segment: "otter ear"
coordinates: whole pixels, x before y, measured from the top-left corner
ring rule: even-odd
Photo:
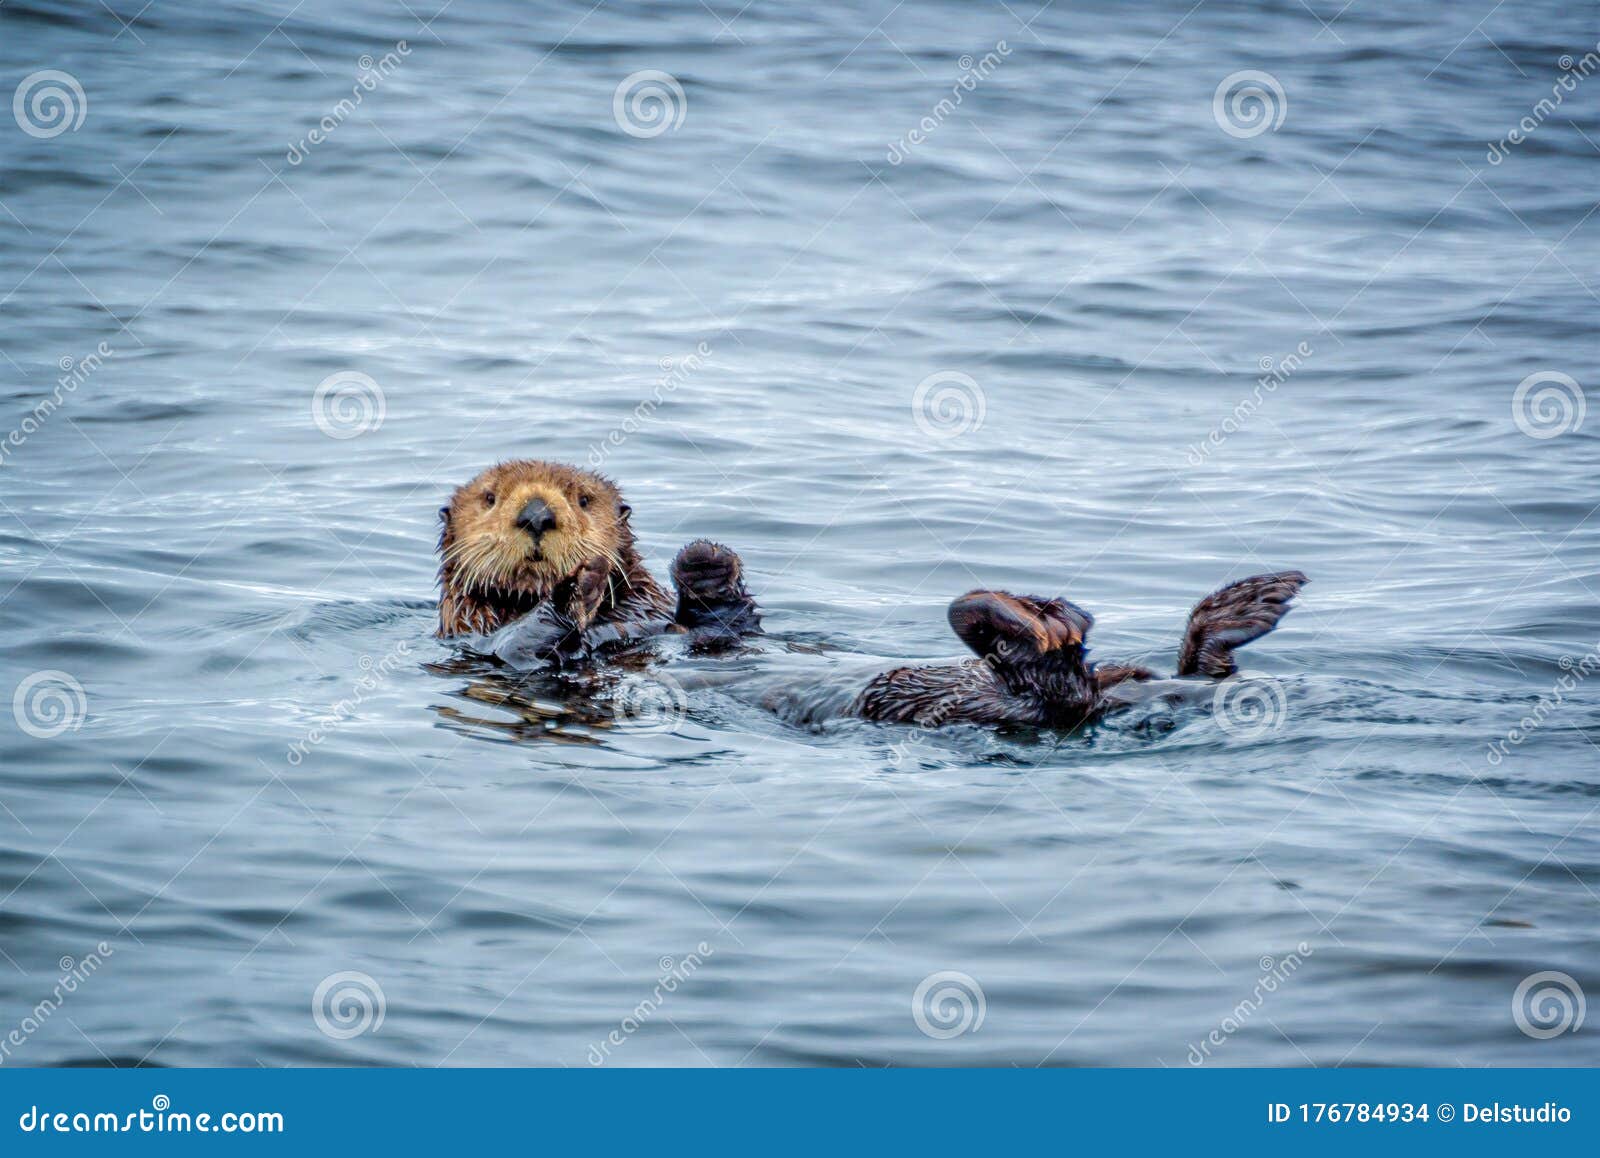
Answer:
[[[953,631],[977,654],[1003,661],[1032,658],[1065,648],[1082,646],[1093,621],[1087,612],[1064,600],[1045,600],[995,591],[972,591],[951,603],[948,614]]]
[[[631,515],[632,507],[626,501],[618,504],[618,514],[620,519],[627,521]]]

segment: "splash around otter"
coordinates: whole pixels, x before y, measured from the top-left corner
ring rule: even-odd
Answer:
[[[743,565],[735,551],[708,540],[696,540],[679,551],[672,568],[676,597],[654,579],[638,553],[631,525],[632,509],[611,479],[568,465],[536,460],[512,460],[492,466],[456,490],[440,512],[439,637],[494,635],[517,623],[515,638],[502,638],[494,650],[505,659],[552,658],[586,651],[605,643],[677,630],[740,634],[759,631],[759,615],[743,583]]]

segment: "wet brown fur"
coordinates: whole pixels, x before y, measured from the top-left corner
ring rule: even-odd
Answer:
[[[631,510],[612,481],[597,474],[562,464],[531,460],[498,463],[455,491],[441,511],[439,637],[488,634],[535,611],[597,640],[613,640],[662,631],[687,630],[733,635],[759,631],[759,615],[745,587],[741,560],[732,550],[702,538],[681,549],[672,566],[676,597],[659,585],[641,560],[630,524]],[[535,528],[524,515],[531,503],[546,522]]]
[[[455,491],[442,513],[440,541],[440,637],[492,632],[549,600],[584,628],[592,624],[650,617],[670,619],[674,601],[656,582],[640,559],[629,522],[630,511],[613,482],[599,475],[561,464],[517,459],[495,465]],[[535,539],[515,522],[530,499],[544,502],[555,517],[555,526]]]
[[[1094,664],[1087,660],[1086,638],[1094,618],[1068,601],[977,589],[952,602],[948,614],[953,631],[980,657],[961,664],[899,668],[874,677],[852,703],[848,713],[870,720],[936,726],[947,723],[1019,723],[1062,728],[1077,727],[1119,706],[1106,695],[1121,683],[1157,678],[1153,670],[1130,664]],[[1233,650],[1271,631],[1289,609],[1291,599],[1308,580],[1300,571],[1290,571],[1238,580],[1207,597],[1193,608],[1180,652],[1178,674],[1224,678],[1235,671]]]

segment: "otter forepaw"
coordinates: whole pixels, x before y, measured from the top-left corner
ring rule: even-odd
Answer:
[[[731,597],[743,597],[744,593],[741,581],[742,563],[737,553],[725,546],[706,539],[700,539],[683,546],[672,563],[672,577],[680,596],[686,596],[708,603],[724,602]]]
[[[594,622],[609,591],[611,565],[605,557],[595,557],[581,566],[570,581],[571,587],[563,606],[563,613],[580,631],[587,630]]]
[[[705,539],[699,539],[688,544],[680,550],[672,565],[672,579],[679,595],[675,622],[686,630],[715,624],[735,633],[759,630],[759,621],[753,600],[744,586],[742,561],[737,553],[724,545]]]

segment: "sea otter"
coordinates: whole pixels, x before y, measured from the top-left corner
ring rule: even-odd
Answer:
[[[1085,641],[1094,619],[1088,612],[1065,600],[1012,595],[1003,591],[975,590],[951,602],[947,616],[956,634],[981,658],[964,664],[899,668],[874,677],[848,707],[847,714],[870,720],[936,726],[947,723],[1017,723],[1073,729],[1121,706],[1110,693],[1121,683],[1156,679],[1156,672],[1135,665],[1088,663]],[[1232,651],[1271,631],[1288,611],[1293,597],[1308,580],[1299,570],[1249,577],[1221,588],[1194,606],[1179,653],[1177,675],[1223,679],[1237,671]]]
[[[759,614],[744,584],[742,560],[731,549],[701,538],[679,551],[671,568],[676,597],[659,586],[638,553],[630,523],[631,509],[610,480],[580,468],[545,461],[515,460],[494,465],[457,490],[441,510],[439,636],[494,635],[493,651],[508,660],[570,657],[609,642],[680,630],[716,639],[759,631]]]

